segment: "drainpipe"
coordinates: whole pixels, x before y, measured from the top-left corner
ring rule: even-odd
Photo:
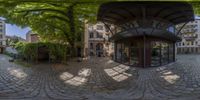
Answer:
[[[143,50],[144,54],[144,57],[143,55],[144,58],[143,57],[144,62],[143,61],[144,65],[143,67],[146,67],[146,58],[145,60],[146,56],[146,51],[145,53],[146,49],[146,43],[145,45],[146,40],[145,33],[144,31],[143,36],[144,48],[144,52]]]

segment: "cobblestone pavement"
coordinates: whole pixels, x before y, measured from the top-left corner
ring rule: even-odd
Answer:
[[[8,62],[9,57],[0,54],[0,100],[191,100],[200,100],[200,55],[181,55],[177,56],[177,61],[168,65],[159,67],[149,68],[139,68],[131,67],[119,64],[112,61],[106,58],[93,58],[88,61],[84,61],[79,63],[74,61],[70,61],[67,66],[60,64],[38,64],[28,68]]]

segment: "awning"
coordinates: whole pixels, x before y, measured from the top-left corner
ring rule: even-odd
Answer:
[[[172,1],[142,1],[120,1],[118,2],[110,2],[102,4],[99,9],[98,13],[97,20],[106,23],[113,24],[120,28],[119,29],[120,31],[111,37],[111,41],[112,40],[116,41],[121,39],[126,38],[137,36],[147,35],[166,39],[174,41],[177,41],[181,39],[178,37],[173,33],[167,30],[169,28],[181,23],[185,23],[194,20],[194,12],[191,4],[187,3],[188,2]]]
[[[187,22],[194,20],[194,14],[192,6],[189,3],[185,2],[171,1],[173,2],[167,1],[162,2],[160,1],[134,1],[136,2],[130,1],[124,1],[122,2],[111,2],[102,4],[99,9],[97,19],[99,21],[101,21],[118,25],[126,23],[130,21],[142,19],[163,21],[174,24],[174,25],[182,23]]]
[[[126,38],[135,37],[144,36],[142,35],[149,36],[150,36],[162,38],[168,40],[176,42],[174,41],[179,41],[182,39],[178,37],[175,35],[176,34],[170,32],[166,30],[162,30],[149,28],[135,28],[137,29],[132,29],[128,30],[118,33],[114,34],[110,39],[114,41],[116,41]]]

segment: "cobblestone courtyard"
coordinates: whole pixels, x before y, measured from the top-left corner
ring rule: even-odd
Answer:
[[[190,100],[188,99],[196,100],[200,100],[200,55],[177,55],[177,62],[162,67],[146,68],[147,69],[131,67],[119,64],[105,58],[94,58],[88,61],[78,63],[74,61],[72,61],[66,66],[59,64],[38,64],[29,68],[20,66],[13,63],[8,62],[9,57],[0,54],[0,99],[3,100]]]

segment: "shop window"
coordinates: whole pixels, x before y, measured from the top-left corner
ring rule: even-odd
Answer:
[[[117,48],[116,53],[116,60],[119,62],[121,62],[122,52],[121,43],[117,43],[117,47],[115,48]]]
[[[169,47],[168,43],[161,42],[161,64],[163,65],[167,64],[169,59],[168,60],[169,51]]]
[[[143,65],[139,65],[139,57],[140,53],[138,56],[139,50],[139,45],[138,47],[137,43],[131,43],[130,48],[130,65],[137,66],[141,66]]]
[[[151,66],[159,66],[160,64],[160,42],[151,42],[152,51],[151,54]]]

